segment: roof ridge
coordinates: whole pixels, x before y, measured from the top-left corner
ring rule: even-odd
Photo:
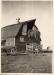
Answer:
[[[24,21],[19,23],[13,24],[11,24],[1,28],[1,29],[4,28],[11,26],[17,25],[18,24],[18,25],[24,23],[26,23],[27,21],[27,23],[31,21],[36,21],[36,19],[32,19],[30,20]]]

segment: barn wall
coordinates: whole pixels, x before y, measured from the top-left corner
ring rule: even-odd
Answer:
[[[15,45],[17,46],[25,43],[25,40],[23,36],[18,37],[20,38],[15,38]]]
[[[20,40],[21,37],[15,39],[15,44],[17,48],[18,52],[25,52],[26,48],[25,42],[21,39]]]
[[[19,42],[19,38],[15,38],[15,45],[17,46]]]
[[[27,24],[24,24],[23,27],[22,31],[22,35],[27,35]]]
[[[6,41],[6,46],[15,46],[15,38],[11,37],[13,38],[7,38]]]

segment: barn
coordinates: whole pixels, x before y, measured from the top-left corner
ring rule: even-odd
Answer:
[[[17,49],[17,52],[26,52],[27,48],[28,50],[28,45],[31,46],[33,46],[33,48],[38,47],[40,50],[41,43],[40,32],[35,24],[36,19],[31,19],[33,20],[23,21],[25,22],[20,22],[16,24],[9,25],[5,27],[1,28],[1,45],[3,48],[14,47]],[[32,48],[31,50],[33,50]],[[14,48],[14,50],[15,50],[15,49]]]

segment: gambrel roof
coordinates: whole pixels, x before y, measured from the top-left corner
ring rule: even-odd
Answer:
[[[1,31],[1,38],[4,39],[8,38],[9,37],[15,37],[19,31],[20,27],[21,29],[22,24],[12,24],[14,25],[10,25],[2,28]]]
[[[29,23],[29,25],[32,21],[34,24],[36,19],[32,19],[34,20],[30,20],[23,22],[22,22],[15,24],[9,25],[5,27],[4,26],[1,30],[1,39],[4,40],[7,38],[11,37],[15,37],[18,33],[20,29],[24,23]]]

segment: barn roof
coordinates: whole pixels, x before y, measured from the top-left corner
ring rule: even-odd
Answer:
[[[6,38],[11,37],[15,37],[19,31],[20,27],[21,29],[22,24],[12,24],[14,25],[7,26],[2,28],[1,31],[1,39],[5,40]]]
[[[9,37],[15,37],[18,33],[22,25],[22,24],[32,22],[33,21],[33,22],[37,19],[32,19],[34,20],[29,20],[27,21],[21,22],[18,24],[14,24],[6,26],[2,28],[1,29],[1,39],[4,40]]]

